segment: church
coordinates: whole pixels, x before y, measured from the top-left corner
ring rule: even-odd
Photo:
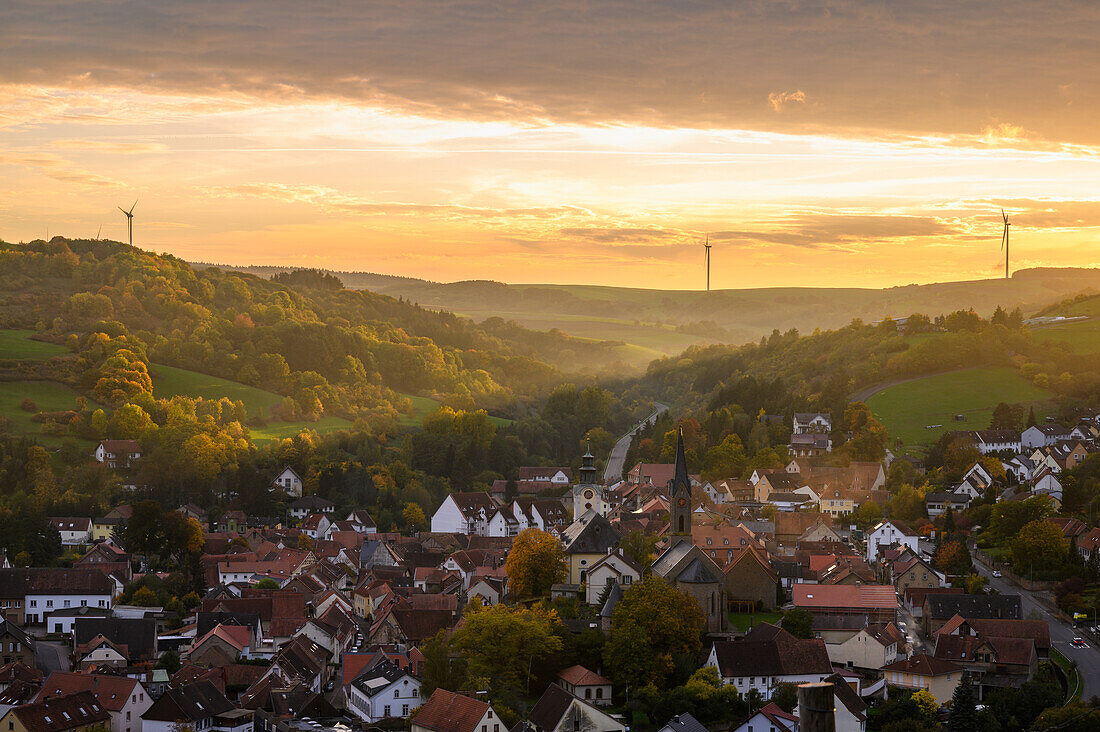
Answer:
[[[727,601],[723,571],[698,547],[693,544],[691,532],[692,512],[691,482],[687,470],[682,430],[678,437],[674,476],[669,487],[670,509],[670,522],[667,537],[668,546],[662,554],[654,561],[651,568],[654,573],[676,588],[695,597],[703,610],[706,619],[705,631],[709,633],[726,631],[728,620],[726,614]]]

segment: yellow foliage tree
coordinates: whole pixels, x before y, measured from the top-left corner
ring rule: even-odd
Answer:
[[[552,585],[563,580],[566,573],[564,552],[559,541],[549,534],[536,528],[529,528],[520,533],[515,539],[507,559],[506,570],[513,593],[520,597],[536,596],[548,593]]]

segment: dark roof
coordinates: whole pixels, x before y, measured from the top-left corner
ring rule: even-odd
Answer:
[[[557,684],[550,684],[528,714],[528,721],[538,730],[548,732],[556,728],[576,697]]]
[[[437,732],[475,732],[475,728],[490,707],[487,703],[439,688],[435,690],[430,697],[410,720],[415,725]]]
[[[203,680],[177,687],[167,687],[163,694],[142,716],[143,720],[170,722],[191,722],[215,716],[236,708],[210,680]]]
[[[830,673],[832,669],[824,642],[818,639],[798,639],[786,631],[766,623],[760,623],[741,641],[715,641],[714,648],[721,675],[725,677],[756,676],[780,676],[822,673]]]
[[[75,617],[74,626],[75,645],[79,648],[101,635],[116,645],[126,646],[130,661],[154,660],[157,655],[156,619],[150,618],[92,617]]]
[[[896,671],[925,676],[938,676],[962,670],[960,666],[952,662],[935,658],[927,654],[919,654],[906,659],[900,660],[883,667],[883,671]]]
[[[969,619],[1004,619],[1019,620],[1021,616],[1021,601],[1019,595],[990,595],[944,594],[937,593],[926,596],[925,603],[928,607],[929,618],[948,619],[957,614]]]
[[[315,495],[308,495],[298,499],[288,504],[288,508],[293,509],[317,509],[334,508],[335,504],[331,501]]]
[[[201,638],[219,625],[234,625],[255,628],[261,624],[262,620],[260,613],[250,612],[233,612],[227,611],[201,612],[197,613],[196,638]]]
[[[720,581],[708,567],[697,557],[688,564],[686,568],[677,575],[675,579],[680,582],[695,584],[712,584]]]
[[[78,693],[46,699],[40,702],[16,707],[13,712],[28,732],[52,732],[90,726],[99,723],[110,723],[110,713],[96,701],[91,692],[84,691]]]
[[[141,454],[141,447],[138,441],[134,440],[102,440],[100,444],[103,446],[106,452],[118,455],[121,454]]]
[[[105,573],[93,567],[83,567],[68,569],[46,568],[18,568],[0,569],[0,597],[24,597],[29,594],[46,594],[63,595],[68,594],[113,595],[114,583]]]
[[[607,518],[593,510],[589,510],[563,531],[561,537],[567,553],[598,554],[606,554],[608,550],[616,546],[621,539],[621,535],[610,523]]]
[[[708,732],[706,728],[689,713],[685,712],[672,718],[660,731],[669,730],[672,732]]]

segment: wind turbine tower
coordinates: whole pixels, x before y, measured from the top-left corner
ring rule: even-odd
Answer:
[[[133,245],[133,211],[136,206],[136,199],[130,210],[126,210],[121,207],[118,209],[127,217],[128,233],[130,247]]]
[[[705,250],[706,283],[706,291],[710,292],[710,255],[711,245],[709,243],[709,233],[704,244]]]
[[[1002,242],[1002,248],[1005,253],[1005,280],[1009,279],[1009,230],[1011,225],[1007,216],[1002,207],[1001,211],[1004,223]]]

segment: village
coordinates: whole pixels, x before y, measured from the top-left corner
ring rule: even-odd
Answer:
[[[868,504],[879,517],[891,496],[886,484],[890,465],[907,457],[829,467],[831,416],[795,414],[786,468],[755,470],[747,480],[704,481],[688,472],[681,434],[675,463],[633,465],[618,482],[602,484],[590,451],[579,467],[523,467],[511,501],[501,480],[487,492],[451,493],[430,518],[430,530],[403,534],[380,531],[365,510],[337,515],[333,501],[302,493],[302,479],[290,465],[271,480],[271,489],[287,495],[286,516],[264,518],[232,510],[214,518],[193,504],[175,511],[202,526],[201,572],[206,593],[174,608],[156,606],[156,594],[140,589],[121,602],[126,587],[141,579],[145,561],[123,545],[121,528],[134,519],[134,505],[120,505],[102,517],[51,517],[64,545],[81,553],[71,568],[13,567],[6,556],[0,573],[1,647],[0,716],[10,730],[216,731],[402,728],[435,732],[500,732],[501,725],[538,732],[620,732],[632,727],[624,702],[631,689],[597,657],[558,670],[530,708],[497,711],[488,692],[461,693],[438,686],[425,693],[429,643],[454,635],[485,609],[548,602],[572,617],[559,619],[568,633],[615,636],[617,607],[638,586],[657,581],[698,603],[703,638],[694,666],[747,702],[742,717],[719,726],[739,732],[799,729],[790,691],[800,683],[832,684],[836,731],[865,732],[871,708],[889,702],[891,692],[915,692],[943,706],[966,684],[977,702],[1032,681],[1044,666],[1055,668],[1066,693],[1096,692],[1094,634],[1053,605],[1048,586],[1020,577],[975,547],[979,560],[966,578],[936,567],[937,533],[951,532],[972,502],[993,496],[997,504],[1043,501],[1049,519],[1085,562],[1099,558],[1100,529],[1056,514],[1062,500],[1060,476],[1090,455],[1100,430],[1092,419],[1070,428],[1050,424],[1022,430],[959,432],[983,456],[997,454],[1011,486],[991,475],[988,462],[976,461],[956,487],[926,494],[922,527],[885,517],[860,530],[854,520]],[[509,559],[513,546],[536,534],[553,540],[551,582],[536,598]],[[103,441],[94,460],[123,472],[142,459],[136,441]],[[662,732],[700,732],[709,728],[686,707],[650,723]]]

